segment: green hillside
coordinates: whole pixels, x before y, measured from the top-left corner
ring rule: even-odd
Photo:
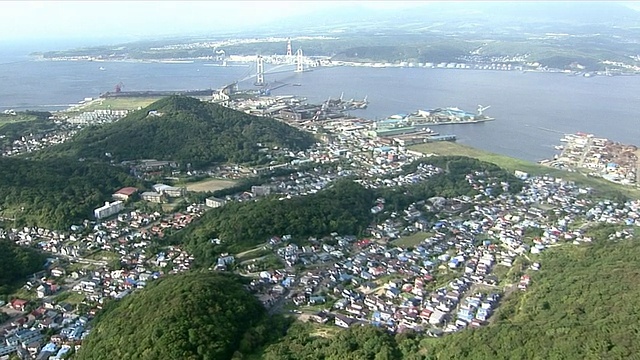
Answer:
[[[543,268],[532,276],[532,285],[527,292],[517,294],[506,302],[498,312],[496,324],[474,331],[466,331],[435,341],[425,340],[422,345],[439,359],[463,358],[479,359],[630,359],[640,353],[637,337],[640,332],[640,314],[637,309],[637,300],[640,295],[640,272],[636,265],[640,252],[640,244],[637,239],[617,242],[602,240],[588,246],[565,245],[547,253],[542,261]],[[603,226],[591,231],[595,238],[606,239],[608,233],[615,232],[615,227]]]
[[[315,142],[312,136],[273,119],[253,116],[215,104],[202,102],[194,98],[179,96],[171,96],[155,102],[144,109],[132,113],[117,122],[84,129],[73,140],[61,145],[50,148],[44,154],[48,157],[66,155],[76,158],[87,158],[118,161],[144,159],[170,160],[185,165],[190,163],[192,167],[200,168],[215,163],[225,162],[246,163],[263,163],[268,161],[263,154],[259,152],[259,143],[265,146],[275,146],[297,150],[306,149]]]
[[[92,216],[92,210],[111,198],[111,194],[120,187],[138,185],[138,181],[129,175],[126,169],[105,164],[86,161],[82,162],[65,159],[29,160],[20,158],[0,158],[0,216],[10,219],[12,225],[35,225],[59,229],[66,228],[73,223],[77,223]]]
[[[543,256],[541,270],[532,276],[532,284],[526,292],[518,291],[510,296],[500,308],[491,325],[475,330],[466,330],[439,338],[432,338],[419,335],[398,335],[393,337],[383,332],[350,329],[329,338],[313,336],[314,329],[307,326],[297,326],[290,329],[286,337],[266,349],[260,356],[265,359],[293,360],[298,359],[509,359],[634,359],[640,351],[637,337],[640,332],[640,314],[637,309],[637,300],[640,295],[640,272],[636,265],[640,252],[638,239],[614,241],[605,239],[616,231],[615,227],[605,225],[592,229],[589,234],[599,240],[589,245],[576,246],[568,244],[549,250]],[[384,355],[366,354],[363,344],[370,347],[384,347]],[[364,354],[356,358],[355,353]]]
[[[26,111],[24,112],[20,112],[15,115],[0,113],[0,147],[9,147],[13,142],[25,135],[32,134],[36,135],[45,133],[54,129],[56,125],[53,120],[48,120],[52,113],[46,112]]]
[[[478,171],[484,172],[498,183],[504,181],[508,182],[512,191],[520,191],[522,184],[515,177],[495,165],[474,159],[455,156],[445,156],[421,159],[409,165],[404,169],[405,173],[414,172],[420,163],[429,163],[447,170],[445,173],[434,176],[420,183],[392,188],[368,189],[348,179],[337,180],[327,188],[315,194],[280,200],[277,196],[255,202],[232,202],[222,207],[210,210],[190,226],[169,236],[167,242],[186,245],[189,252],[194,254],[200,265],[210,266],[219,254],[225,252],[237,253],[266,242],[272,236],[292,235],[296,241],[305,241],[309,236],[318,237],[327,236],[334,231],[342,235],[358,235],[375,220],[379,220],[393,211],[400,212],[412,203],[438,195],[445,196],[474,195],[478,193],[466,179],[466,175]],[[378,197],[384,197],[386,213],[375,215],[370,211]],[[222,243],[214,246],[210,240],[218,237]],[[498,194],[501,189],[496,189],[494,194]]]
[[[241,277],[209,273],[187,273],[167,277],[151,284],[145,289],[118,302],[111,303],[95,320],[95,326],[77,355],[76,360],[149,359],[177,359],[186,360],[209,359],[229,359],[242,348],[261,345],[255,340],[266,337],[268,332],[276,333],[274,328],[265,327],[265,310],[259,302],[243,288]]]
[[[45,262],[45,256],[35,250],[19,246],[7,240],[0,240],[0,296],[8,295],[17,287],[24,282],[27,276],[39,271],[43,269]]]
[[[306,239],[310,236],[324,236],[334,232],[346,235],[359,233],[367,227],[373,218],[370,210],[375,204],[375,193],[349,180],[338,182],[331,188],[312,195],[295,197],[289,200],[279,201],[276,197],[255,202],[235,202],[209,211],[194,224],[175,234],[169,241],[176,243],[184,243],[189,251],[194,254],[200,265],[210,266],[215,260],[217,255],[223,252],[231,252],[236,253],[266,242],[272,236],[293,235],[297,240]],[[209,240],[213,238],[219,238],[223,241],[220,245],[213,245]]]

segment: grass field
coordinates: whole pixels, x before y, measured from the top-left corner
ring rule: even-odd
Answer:
[[[116,259],[118,259],[120,255],[114,252],[103,250],[101,250],[88,256],[86,257],[93,260],[104,261],[108,261]]]
[[[417,232],[417,233],[407,236],[400,237],[400,238],[393,241],[392,242],[393,245],[398,246],[404,248],[411,247],[415,247],[427,238],[433,235],[426,232]]]
[[[527,173],[531,175],[548,175],[579,183],[592,188],[605,195],[620,192],[628,196],[635,198],[640,198],[640,190],[631,186],[625,186],[613,183],[599,178],[589,177],[585,174],[580,172],[570,172],[507,156],[489,152],[453,142],[435,142],[411,146],[410,149],[427,154],[466,156],[493,163],[507,170],[512,171],[519,170]]]
[[[55,301],[59,303],[64,302],[68,303],[72,305],[78,304],[84,301],[85,299],[85,295],[80,293],[78,293],[71,291],[65,291],[55,297]]]
[[[210,192],[223,189],[234,186],[237,182],[232,180],[214,179],[208,179],[202,181],[191,183],[186,185],[187,191],[202,192]]]
[[[89,112],[90,111],[107,109],[118,110],[135,110],[140,107],[143,108],[160,99],[160,97],[136,97],[126,98],[110,98],[102,99],[102,98],[94,100],[86,104],[73,109],[75,111]]]

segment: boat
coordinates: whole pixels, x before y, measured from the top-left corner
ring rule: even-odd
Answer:
[[[296,83],[292,84],[292,86],[301,86],[301,84],[299,83]]]
[[[103,67],[99,67],[100,72],[101,71],[105,71],[106,69]]]

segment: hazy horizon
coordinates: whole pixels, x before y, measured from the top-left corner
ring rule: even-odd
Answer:
[[[452,3],[424,1],[264,1],[158,1],[154,2],[146,1],[9,1],[0,3],[0,9],[5,16],[0,25],[0,31],[3,35],[0,41],[1,45],[39,42],[43,46],[50,49],[71,44],[86,46],[109,42],[123,42],[163,37],[226,34],[250,31],[260,28],[273,29],[296,22],[304,23],[310,16],[330,13],[340,6],[339,16],[359,15],[359,10],[391,10],[414,9],[434,6],[438,8],[460,6],[461,2]],[[629,8],[640,9],[639,2],[615,2]],[[470,6],[478,6],[507,3],[496,2],[468,2]],[[583,2],[588,6],[595,3]]]

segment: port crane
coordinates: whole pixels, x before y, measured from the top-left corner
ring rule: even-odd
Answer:
[[[486,107],[482,105],[478,105],[477,111],[477,115],[480,116],[482,116],[484,111],[490,108],[492,106],[486,106]]]

